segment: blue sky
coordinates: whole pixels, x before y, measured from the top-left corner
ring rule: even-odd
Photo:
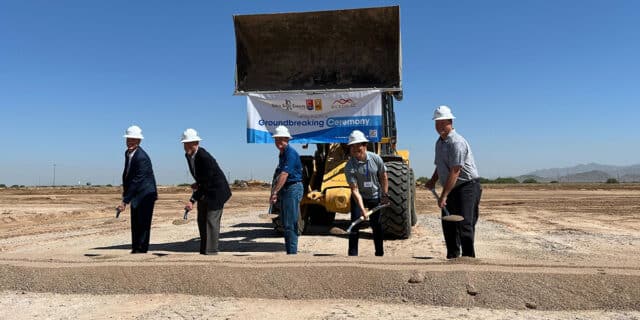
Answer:
[[[124,131],[131,124],[141,125],[145,139],[142,146],[150,153],[159,184],[190,182],[179,138],[182,131],[193,126],[204,139],[202,145],[211,152],[231,179],[268,179],[277,163],[277,151],[273,145],[246,144],[246,97],[234,95],[235,40],[231,15],[400,5],[402,38],[404,99],[396,105],[400,149],[410,149],[412,165],[419,177],[432,174],[436,134],[430,116],[437,105],[448,104],[457,117],[453,125],[471,144],[482,177],[518,175],[538,169],[594,162],[613,165],[640,164],[638,123],[640,119],[640,1],[510,1],[218,1],[56,1],[0,0],[0,184],[51,184],[56,164],[56,184],[119,184],[123,165]]]

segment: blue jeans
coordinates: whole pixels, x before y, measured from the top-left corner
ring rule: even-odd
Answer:
[[[278,196],[280,200],[281,210],[280,215],[284,228],[285,247],[287,254],[297,254],[298,234],[298,220],[300,208],[300,203],[303,193],[303,186],[301,182],[297,182],[286,186],[281,189]]]

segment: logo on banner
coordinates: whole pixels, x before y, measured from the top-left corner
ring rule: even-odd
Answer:
[[[318,111],[322,111],[322,99],[306,99],[306,109],[310,111],[314,111],[312,110]]]
[[[333,102],[331,108],[334,109],[338,109],[350,107],[356,106],[355,105],[354,101],[350,98],[346,98],[348,99],[338,99],[334,101]]]

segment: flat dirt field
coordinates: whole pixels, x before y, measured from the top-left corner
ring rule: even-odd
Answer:
[[[346,257],[348,238],[328,232],[330,226],[314,226],[309,235],[300,236],[298,256],[285,256],[283,238],[273,230],[271,222],[258,217],[268,210],[268,188],[236,189],[223,213],[220,252],[217,256],[198,255],[199,241],[195,213],[190,215],[187,223],[181,223],[184,201],[190,197],[188,188],[161,188],[153,219],[150,253],[130,255],[130,222],[128,209],[116,220],[114,207],[120,202],[120,188],[54,188],[0,189],[0,319],[201,319],[426,319],[640,319],[640,184],[592,185],[539,184],[535,185],[485,185],[476,237],[477,258],[446,260],[438,211],[432,196],[424,189],[417,191],[416,208],[419,220],[409,240],[385,240],[385,257],[374,257],[370,229],[363,230],[360,241],[360,257]],[[339,214],[333,228],[347,229],[347,216]]]

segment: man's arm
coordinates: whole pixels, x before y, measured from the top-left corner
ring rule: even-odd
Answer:
[[[270,203],[273,204],[277,201],[278,193],[282,188],[286,182],[289,174],[287,172],[283,171],[282,171],[277,178],[275,185],[272,189],[272,192],[270,198]]]
[[[367,211],[364,205],[362,197],[359,191],[357,183],[349,183],[350,189],[351,189],[352,197],[354,198],[356,203],[359,207],[361,211],[361,214],[364,218]]]
[[[443,188],[443,190],[441,194],[439,203],[438,204],[440,208],[444,208],[446,204],[446,200],[448,195],[454,187],[461,171],[462,166],[453,166],[450,171],[449,177],[448,178]]]

